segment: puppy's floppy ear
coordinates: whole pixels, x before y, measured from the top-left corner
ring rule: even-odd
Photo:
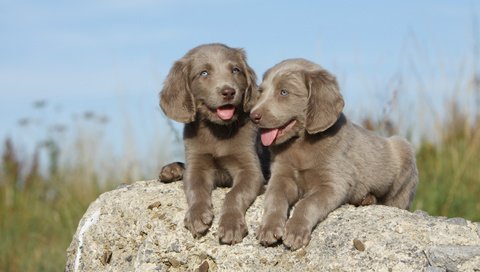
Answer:
[[[247,87],[244,94],[243,103],[243,108],[245,112],[249,112],[252,109],[256,99],[255,100],[256,96],[255,93],[257,89],[256,78],[257,80],[256,75],[252,68],[247,64],[247,59],[245,51],[242,49],[236,49],[242,61],[242,68],[244,73],[247,80]]]
[[[187,65],[184,59],[175,62],[168,75],[164,83],[164,87],[160,93],[160,106],[164,113],[170,118],[178,122],[187,123],[193,122],[195,120],[196,108],[193,96],[190,89]]]
[[[309,134],[313,134],[324,131],[333,125],[339,117],[344,107],[344,101],[339,89],[338,84],[334,76],[324,69],[310,72],[306,72],[305,77],[308,90],[309,91],[308,104],[306,116],[306,129]]]

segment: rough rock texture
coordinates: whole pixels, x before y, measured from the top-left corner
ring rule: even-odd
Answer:
[[[480,271],[480,249],[479,224],[459,218],[432,217],[420,210],[414,213],[390,207],[380,206],[357,207],[345,205],[333,212],[315,228],[310,245],[293,253],[281,246],[265,248],[257,243],[254,233],[259,224],[262,212],[263,196],[259,196],[247,213],[249,233],[242,243],[233,246],[219,245],[216,233],[221,204],[228,189],[216,189],[213,194],[214,211],[217,216],[209,233],[200,239],[194,239],[183,226],[183,221],[186,205],[181,182],[162,184],[155,181],[142,181],[102,194],[90,207],[80,222],[77,231],[67,252],[68,257],[65,271],[293,271]]]

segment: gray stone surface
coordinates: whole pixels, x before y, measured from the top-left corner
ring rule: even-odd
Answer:
[[[89,208],[80,222],[67,253],[66,271],[195,271],[281,271],[471,271],[480,270],[480,238],[478,234],[478,224],[459,219],[451,220],[432,216],[420,211],[414,213],[380,205],[363,207],[343,206],[333,212],[315,228],[310,245],[293,253],[281,246],[266,248],[259,245],[254,234],[262,215],[263,196],[259,196],[247,213],[249,233],[242,243],[232,246],[219,244],[216,235],[221,204],[228,189],[216,189],[213,194],[214,211],[217,216],[210,231],[201,239],[194,239],[183,226],[183,221],[186,205],[181,182],[162,184],[155,181],[143,181],[102,194]]]
[[[449,271],[455,271],[459,270],[460,266],[471,260],[473,260],[477,257],[480,257],[480,245],[439,245],[429,247],[425,252],[430,263],[431,264],[437,267],[445,267]],[[480,269],[480,267],[476,268]]]
[[[451,224],[455,224],[460,225],[467,226],[468,223],[467,223],[466,219],[458,217],[453,217],[455,218],[450,218],[446,220],[447,222]]]
[[[476,223],[477,227],[477,233],[480,239],[480,222],[478,222]]]
[[[426,272],[445,272],[448,271],[444,268],[441,268],[432,266],[428,266],[425,271]]]

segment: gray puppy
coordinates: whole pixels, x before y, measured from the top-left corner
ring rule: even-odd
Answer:
[[[257,232],[257,239],[265,246],[273,244],[282,239],[284,244],[293,250],[309,244],[312,229],[332,211],[343,204],[347,203],[361,205],[371,201],[372,197],[379,203],[404,209],[408,209],[414,197],[418,178],[414,151],[407,141],[397,136],[386,138],[378,136],[350,122],[342,112],[344,105],[335,77],[318,65],[303,59],[290,59],[279,63],[266,72],[258,93],[250,117],[261,129],[261,139],[263,144],[269,147],[272,154],[271,175],[265,196],[264,213],[261,225]],[[295,205],[294,210],[289,218],[289,208]]]
[[[160,94],[160,105],[165,114],[173,120],[185,123],[183,139],[184,138],[186,165],[174,163],[163,168],[160,175],[163,182],[174,181],[183,177],[185,193],[188,205],[188,210],[185,216],[185,227],[196,237],[203,235],[209,228],[213,219],[211,193],[215,186],[229,186],[233,187],[226,195],[218,229],[219,242],[230,244],[240,243],[247,232],[245,220],[245,213],[258,194],[264,182],[256,146],[258,130],[248,117],[248,99],[252,89],[257,87],[255,73],[247,64],[244,50],[227,47],[222,44],[208,44],[194,48],[174,64],[170,71]]]

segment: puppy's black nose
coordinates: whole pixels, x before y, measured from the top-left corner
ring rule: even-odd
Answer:
[[[234,98],[235,94],[236,93],[234,89],[230,88],[226,87],[228,88],[224,88],[221,92],[222,95],[225,100],[232,100]]]
[[[256,112],[251,112],[250,117],[253,122],[257,124],[260,122],[261,118],[262,117],[260,113]]]

